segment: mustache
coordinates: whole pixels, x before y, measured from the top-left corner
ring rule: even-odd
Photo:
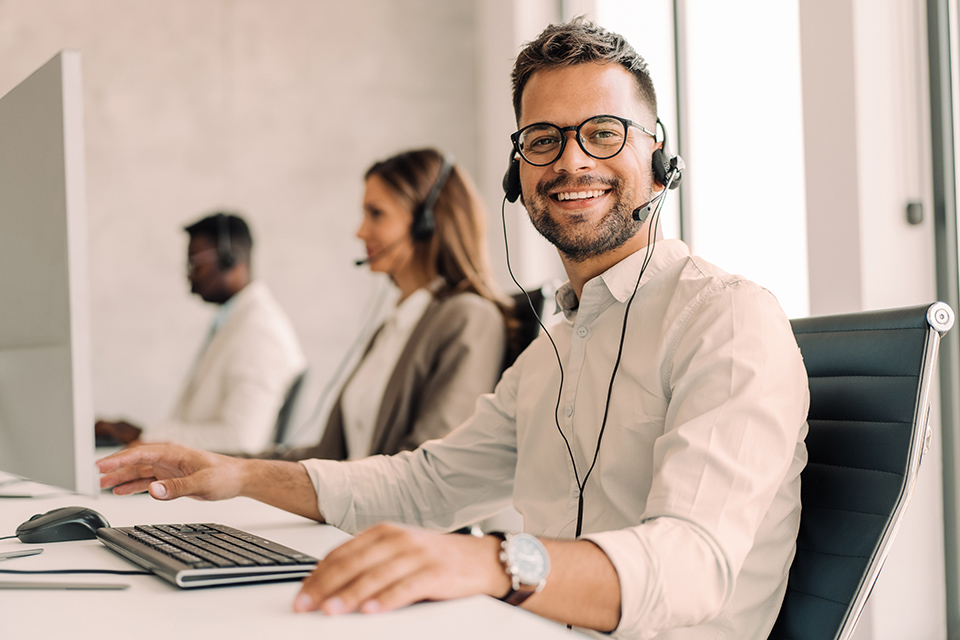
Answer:
[[[594,188],[600,185],[609,187],[615,192],[619,192],[622,184],[622,180],[616,177],[610,178],[606,178],[589,174],[585,174],[577,177],[563,176],[559,176],[555,178],[538,183],[536,190],[536,194],[544,198],[549,197],[550,192],[557,189],[575,189]]]

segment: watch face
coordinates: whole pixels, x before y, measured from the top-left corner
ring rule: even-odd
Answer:
[[[508,565],[513,568],[517,577],[522,584],[537,585],[546,578],[550,567],[549,558],[544,547],[535,537],[528,534],[519,534],[512,536],[507,547]]]

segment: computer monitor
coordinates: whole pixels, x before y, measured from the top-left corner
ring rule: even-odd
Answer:
[[[32,481],[90,495],[97,493],[91,381],[84,150],[80,52],[64,50],[0,99],[0,470]]]

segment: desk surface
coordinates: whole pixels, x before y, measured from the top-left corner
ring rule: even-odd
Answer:
[[[561,626],[482,595],[458,601],[419,604],[393,613],[328,617],[320,613],[294,614],[291,607],[299,585],[294,582],[181,590],[154,576],[82,575],[16,575],[0,573],[0,580],[97,582],[130,584],[125,591],[4,590],[0,596],[0,638],[68,638],[72,640],[135,637],[140,639],[173,638],[347,638],[354,640],[388,638],[392,640],[536,638],[540,639],[584,637]],[[97,498],[58,495],[45,498],[0,500],[0,537],[14,534],[17,525],[37,513],[64,506],[81,505],[96,509],[114,526],[191,522],[217,522],[244,529],[321,558],[348,537],[346,533],[244,498],[212,503],[185,499],[159,503],[144,495],[119,498],[106,493]],[[94,539],[28,546],[15,539],[0,540],[0,552],[43,546],[43,554],[0,562],[0,570],[80,569],[108,569],[127,570],[136,568]]]

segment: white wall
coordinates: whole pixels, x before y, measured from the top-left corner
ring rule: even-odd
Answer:
[[[186,237],[180,227],[218,205],[237,208],[249,215],[255,236],[255,268],[291,315],[311,363],[311,389],[304,396],[311,402],[358,331],[375,279],[351,263],[364,249],[353,235],[359,221],[363,171],[372,161],[408,147],[438,145],[453,152],[472,173],[478,168],[476,6],[471,0],[193,0],[0,0],[0,95],[64,48],[79,49],[83,55],[93,336],[94,402],[97,413],[150,422],[169,413],[181,380],[206,331],[212,308],[189,295],[184,272]]]

